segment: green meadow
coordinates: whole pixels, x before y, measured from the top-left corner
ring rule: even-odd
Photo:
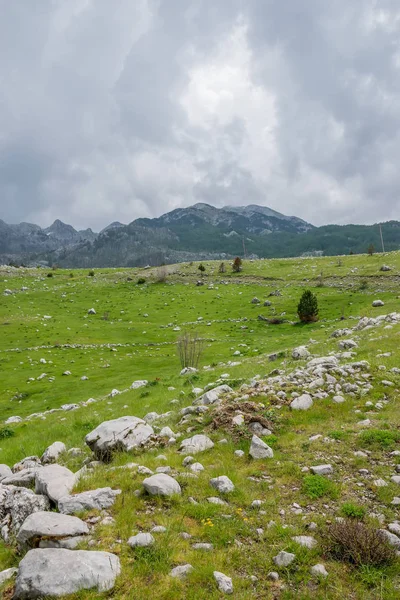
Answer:
[[[400,312],[400,253],[317,258],[244,261],[241,273],[233,273],[227,261],[225,273],[219,273],[219,262],[205,262],[203,275],[196,263],[168,266],[164,282],[159,269],[122,269],[60,270],[0,267],[0,462],[10,466],[27,456],[40,455],[56,440],[83,451],[81,456],[64,455],[60,462],[76,472],[91,454],[83,438],[103,421],[126,415],[141,417],[152,411],[173,413],[161,423],[186,437],[205,432],[214,440],[214,448],[195,457],[206,468],[196,477],[186,477],[178,444],[114,455],[112,462],[93,468],[78,484],[76,492],[109,486],[123,490],[109,513],[115,521],[107,525],[97,524],[91,533],[94,545],[81,548],[112,551],[120,557],[122,572],[114,589],[103,594],[87,591],[72,598],[159,599],[217,599],[223,597],[212,575],[219,570],[233,579],[234,598],[394,600],[400,597],[400,561],[387,566],[353,565],[332,557],[324,548],[325,530],[335,519],[354,512],[376,528],[400,518],[398,508],[392,502],[400,487],[390,480],[400,459],[390,453],[400,448],[399,375],[390,371],[399,364],[400,323],[386,329],[387,323],[351,334],[358,344],[355,360],[368,360],[373,387],[367,395],[346,395],[346,401],[336,405],[330,397],[317,401],[309,411],[291,411],[265,395],[252,400],[263,404],[263,416],[273,424],[273,435],[263,438],[274,450],[274,459],[254,461],[248,456],[251,434],[244,426],[240,431],[213,425],[213,410],[181,426],[179,410],[191,404],[196,396],[191,390],[225,382],[236,391],[256,375],[263,379],[277,369],[287,373],[306,363],[292,360],[292,349],[304,344],[315,357],[339,351],[337,338],[330,337],[334,330],[354,327],[360,318]],[[152,470],[169,464],[183,489],[181,497],[160,500],[139,493],[144,477],[131,468],[112,469],[133,461]],[[182,376],[175,342],[186,331],[205,339],[198,373]],[[309,324],[298,324],[297,304],[304,289],[312,289],[318,299],[320,320]],[[207,503],[206,498],[217,495],[208,480],[226,474],[236,485],[225,506]],[[131,549],[126,542],[130,536],[158,525],[166,526],[167,532],[155,534],[156,542],[152,547]],[[0,570],[17,565],[21,557],[14,545],[0,544]],[[334,465],[333,475],[320,482],[304,471],[304,467],[327,463]],[[288,568],[278,568],[271,559],[282,550],[295,553],[296,559]],[[173,567],[187,562],[194,569],[183,581],[168,576]],[[312,534],[319,544],[311,550],[298,545],[291,537]],[[329,575],[318,579],[310,573],[310,566],[323,563]],[[211,553],[192,549],[194,542],[210,542],[214,547]],[[67,404],[79,404],[77,410],[48,412]],[[133,380],[148,380],[146,387],[130,390]],[[367,434],[356,424],[364,419],[372,420]],[[4,598],[12,597],[12,582],[4,585]],[[22,417],[21,423],[4,424],[12,415]],[[263,501],[261,510],[250,507],[255,498]],[[269,571],[279,572],[279,581],[269,579]],[[388,483],[381,488],[373,483],[380,477]],[[383,307],[371,307],[376,298],[385,302]],[[353,455],[357,449],[370,452],[363,457]],[[379,411],[373,405],[383,399],[387,401]],[[240,448],[246,454],[239,459],[233,452]],[[359,469],[368,469],[370,477],[361,477]],[[84,519],[98,515],[93,511],[80,515]],[[96,402],[85,407],[80,405],[92,397]],[[282,320],[276,325],[258,318]],[[312,443],[309,438],[317,433],[323,436]],[[387,378],[395,384],[389,388],[382,381]],[[193,537],[184,540],[182,531]],[[309,523],[317,524],[311,534]],[[384,263],[390,271],[379,270]]]

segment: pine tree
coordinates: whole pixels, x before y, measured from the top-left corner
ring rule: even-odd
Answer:
[[[314,322],[318,320],[318,304],[317,297],[309,290],[305,290],[302,295],[298,305],[297,311],[299,317],[302,322]]]

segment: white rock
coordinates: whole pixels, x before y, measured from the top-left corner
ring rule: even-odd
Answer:
[[[20,563],[15,587],[14,600],[32,600],[47,597],[55,597],[73,594],[83,590],[96,589],[99,593],[113,588],[116,578],[120,572],[120,563],[118,557],[111,553],[79,550],[55,549],[33,549],[28,552]]]
[[[189,564],[184,564],[186,565],[180,565],[172,569],[170,573],[170,576],[175,578],[182,579],[186,577],[192,570],[193,572],[193,566]]]
[[[253,435],[249,452],[250,456],[255,459],[272,458],[274,455],[272,448],[271,448],[257,436]]]
[[[165,474],[157,474],[148,478],[143,481],[143,485],[145,489],[150,495],[155,496],[170,496],[174,494],[181,494],[181,488],[178,482],[170,476]]]
[[[67,468],[56,464],[44,466],[36,471],[35,484],[35,492],[38,494],[43,494],[49,497],[50,500],[57,502],[60,498],[69,494],[74,486],[76,479],[74,474]]]
[[[9,568],[0,572],[0,585],[2,585],[11,578],[18,572],[18,569],[16,568]]]
[[[56,441],[47,448],[41,458],[42,464],[48,464],[56,462],[61,454],[66,451],[66,447],[64,443],[59,441]]]
[[[323,465],[319,465],[310,467],[311,472],[315,475],[326,475],[331,474],[333,473],[333,469],[331,464],[327,464]]]
[[[312,566],[310,570],[310,571],[313,576],[320,577],[327,577],[328,575],[328,573],[324,565],[322,564],[317,564],[313,566]]]
[[[384,302],[382,300],[378,299],[372,302],[372,306],[375,307],[380,307],[384,306]]]
[[[83,511],[95,509],[100,510],[110,508],[114,503],[121,490],[114,490],[109,487],[105,487],[94,490],[82,492],[77,494],[70,495],[66,495],[60,498],[58,502],[58,508],[61,513],[66,514],[72,514]]]
[[[302,394],[300,397],[296,398],[291,402],[290,407],[293,410],[307,410],[312,407],[313,403],[313,401],[310,395],[308,394]]]
[[[296,360],[309,358],[310,354],[310,353],[305,346],[300,346],[298,347],[293,349],[292,354],[292,358]]]
[[[126,416],[112,420],[103,422],[95,429],[85,437],[86,443],[94,453],[97,459],[102,460],[109,460],[113,452],[118,451],[129,451],[144,445],[154,433],[153,428],[142,419],[132,416]]]
[[[218,589],[223,593],[228,594],[232,594],[233,592],[233,586],[232,579],[229,577],[220,572],[214,570],[213,574],[218,586]]]
[[[152,545],[156,542],[154,538],[150,533],[146,533],[142,532],[138,534],[129,538],[128,540],[128,544],[131,548],[138,547],[147,547]]]
[[[317,542],[314,537],[310,536],[299,535],[301,536],[296,536],[292,537],[292,540],[299,544],[301,546],[310,549],[314,548],[317,544]]]
[[[130,387],[132,389],[138,389],[147,385],[149,381],[145,380],[137,380],[132,383]]]
[[[273,562],[279,567],[286,567],[290,565],[295,559],[295,554],[286,552],[285,551],[281,551],[280,553],[273,558]]]
[[[221,493],[229,493],[233,491],[234,491],[235,487],[232,481],[226,476],[220,476],[210,480],[210,485],[215,489]]]
[[[54,512],[42,512],[38,511],[28,516],[22,525],[17,535],[17,542],[20,547],[24,548],[37,545],[41,538],[49,539],[53,538],[57,539],[88,535],[89,531],[87,524],[80,519],[76,517],[64,515]]]
[[[6,425],[16,423],[22,422],[23,419],[21,417],[17,416],[10,416],[5,422]]]
[[[203,434],[197,434],[190,438],[185,439],[181,441],[180,451],[184,454],[195,454],[213,448],[214,444],[209,437]]]

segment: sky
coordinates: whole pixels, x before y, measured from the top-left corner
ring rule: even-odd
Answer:
[[[47,227],[57,218],[78,228],[91,227],[95,232],[114,221],[129,222],[139,217],[155,217],[176,208],[204,202],[217,206],[260,204],[319,225],[330,223],[370,223],[400,218],[400,4],[399,0],[295,0],[11,0],[0,0],[0,218],[9,223],[28,221]]]

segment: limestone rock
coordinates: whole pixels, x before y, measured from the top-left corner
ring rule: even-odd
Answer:
[[[10,477],[12,477],[13,474],[12,471],[8,465],[4,464],[0,464],[0,482],[4,479]]]
[[[281,551],[280,553],[273,558],[273,562],[279,567],[286,567],[290,565],[295,559],[295,554],[286,552],[285,551]]]
[[[192,570],[193,572],[193,566],[189,564],[184,564],[186,565],[180,565],[172,569],[169,576],[180,579],[184,579]]]
[[[95,509],[102,510],[111,507],[122,490],[114,490],[109,487],[106,487],[71,495],[67,495],[60,498],[58,502],[58,508],[61,513],[66,514],[73,514],[82,511]]]
[[[296,398],[291,402],[290,407],[293,410],[307,410],[312,407],[313,403],[313,401],[310,395],[308,394],[302,394],[302,395],[297,398]]]
[[[322,564],[317,564],[313,566],[312,566],[310,570],[311,574],[317,577],[327,577],[328,575],[328,573],[324,565]]]
[[[181,441],[180,451],[184,454],[195,454],[213,448],[214,444],[209,437],[203,434],[197,434],[190,438],[185,439]]]
[[[41,468],[36,472],[35,485],[35,493],[47,495],[51,501],[57,502],[62,497],[68,495],[71,491],[75,483],[75,476],[68,468],[55,464],[53,465],[48,465]]]
[[[88,525],[79,518],[60,514],[59,513],[38,511],[28,516],[22,525],[18,533],[17,538],[18,545],[22,548],[37,546],[42,538],[53,538],[57,539],[66,537],[83,536],[89,533]]]
[[[174,494],[181,494],[181,488],[178,482],[170,476],[165,474],[157,474],[145,479],[143,482],[143,486],[148,493],[153,496],[170,496]]]
[[[129,451],[144,445],[154,433],[153,428],[142,419],[132,416],[126,416],[116,419],[103,422],[85,437],[86,443],[94,453],[97,459],[102,460],[109,460],[113,452],[118,451]]]
[[[154,537],[149,533],[142,532],[138,534],[129,538],[128,540],[128,544],[131,548],[140,547],[147,547],[152,545],[156,542],[155,541]]]
[[[41,458],[41,461],[43,465],[57,462],[58,459],[61,454],[66,451],[66,445],[62,442],[56,441],[47,448]]]
[[[257,436],[253,435],[249,452],[250,456],[255,459],[272,458],[274,455],[272,448],[271,448]]]
[[[76,593],[82,590],[94,589],[101,592],[113,589],[116,577],[120,574],[120,561],[116,555],[106,552],[59,549],[33,549],[28,552],[20,563],[13,600],[32,600],[47,597],[57,597]]]
[[[324,464],[326,465],[319,465],[310,467],[311,472],[315,475],[325,475],[332,474],[333,470],[332,465],[328,464]]]
[[[220,476],[210,480],[210,483],[212,487],[221,493],[229,493],[233,491],[234,491],[235,487],[232,481],[226,476]]]
[[[218,586],[219,590],[223,593],[228,594],[232,594],[233,592],[233,586],[232,579],[229,577],[220,572],[214,570],[213,574]]]

